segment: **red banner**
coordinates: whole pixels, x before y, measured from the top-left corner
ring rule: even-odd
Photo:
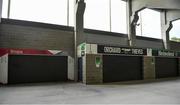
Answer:
[[[26,54],[35,55],[55,55],[48,50],[43,50],[29,49],[14,49],[4,48],[0,48],[0,56],[2,56],[6,54],[10,54],[11,56],[11,54],[20,55]]]

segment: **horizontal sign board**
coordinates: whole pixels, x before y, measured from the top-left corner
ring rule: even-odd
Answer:
[[[160,50],[152,50],[152,56],[159,56],[172,57],[176,57],[176,52],[174,51]]]
[[[110,46],[98,45],[98,53],[113,54],[117,54],[132,55],[147,55],[147,50],[146,49],[138,48],[134,48],[124,47],[120,47]]]
[[[170,57],[180,57],[180,52],[170,50],[160,49],[144,48],[135,48],[129,47],[113,46],[102,45],[92,44],[88,44],[85,43],[81,44],[81,45],[79,49],[81,53],[81,56],[84,56],[87,52],[87,54],[91,54],[93,52],[94,52],[93,54],[113,54],[128,55],[132,55],[149,56],[153,56]]]

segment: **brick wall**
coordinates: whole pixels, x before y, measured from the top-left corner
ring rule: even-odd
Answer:
[[[172,50],[180,51],[180,43],[179,42],[175,42],[171,41],[170,44],[171,51]]]
[[[4,23],[3,21],[1,25],[0,23],[0,47],[3,48],[24,48],[43,49],[62,50],[66,51],[69,55],[73,56],[73,50],[74,34],[73,29],[70,31],[66,29],[68,28],[64,26],[52,25],[41,23],[23,21],[19,21],[11,20],[6,19]],[[89,43],[104,44],[109,45],[128,46],[128,40],[127,35],[107,32],[99,33],[101,31],[87,32],[85,30],[85,34],[87,42]],[[137,43],[137,47],[141,47],[146,48],[146,47],[155,48],[163,48],[163,44],[160,40],[149,38],[138,37],[136,41]],[[180,43],[174,42],[170,42],[171,50],[180,50]],[[15,22],[12,25],[11,21]],[[23,24],[29,24],[27,25],[21,25]],[[39,24],[38,27],[37,26],[36,28],[37,24]],[[44,28],[43,24],[44,25],[46,26]]]
[[[155,79],[155,57],[144,57],[143,60],[143,66],[144,64],[143,68],[143,72],[144,78],[145,80],[150,79]]]
[[[35,27],[23,26],[17,25],[1,24],[0,27],[0,47],[3,48],[23,48],[42,49],[58,50],[62,50],[66,51],[69,55],[73,56],[73,32],[69,31],[64,31],[56,29],[41,28]]]
[[[96,67],[95,60],[96,57],[100,57],[102,60],[102,55],[98,55],[88,54],[86,56],[86,65],[85,72],[83,74],[83,82],[87,84],[91,84],[102,83],[103,81],[103,76],[102,63],[100,67]]]

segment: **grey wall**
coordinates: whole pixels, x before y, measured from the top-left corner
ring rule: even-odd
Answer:
[[[172,42],[174,41],[170,42],[170,46],[171,50],[175,50],[180,51],[180,43],[176,42]]]
[[[154,48],[163,49],[163,42],[160,40],[158,40],[150,38],[137,38],[136,42],[137,46],[137,47],[144,48]]]
[[[128,46],[128,40],[127,35],[120,34],[116,33],[102,32],[88,32],[90,33],[85,33],[86,37],[87,43],[105,44],[107,45],[122,46]],[[161,49],[163,48],[163,44],[162,40],[150,38],[141,37],[137,37],[136,43],[137,47],[148,48],[146,47],[151,48],[157,48]]]
[[[14,24],[13,21],[11,24],[7,22],[5,24],[3,21],[0,25],[0,48],[17,48],[42,49],[57,50],[61,50],[65,51],[71,56],[73,56],[74,50],[73,46],[74,34],[73,29],[70,29],[67,27],[62,28],[62,26],[51,25],[38,23],[30,23],[32,25],[23,25],[29,23],[24,20],[23,24],[18,25],[19,23]],[[123,46],[128,46],[128,40],[127,35],[125,35],[117,33],[106,32],[93,30],[87,30],[86,28],[85,33],[87,43],[104,44],[108,45]],[[137,42],[137,47],[141,47],[146,48],[146,47],[151,48],[163,48],[163,44],[162,40],[154,39],[153,38],[137,37],[136,44]],[[180,50],[180,43],[172,42],[170,43],[172,51],[173,50]],[[37,28],[37,24],[39,25]]]
[[[116,35],[116,36],[109,35],[105,34],[101,35],[103,34],[96,34],[92,33],[94,34],[90,33],[85,33],[86,37],[87,43],[100,44],[105,44],[119,46],[127,46],[128,44],[127,38],[123,37],[120,37]]]
[[[73,32],[60,30],[54,29],[42,28],[25,26],[6,24],[1,24],[0,27],[0,47],[3,48],[26,48],[41,49],[58,50],[62,50],[67,51],[69,55],[73,55]]]

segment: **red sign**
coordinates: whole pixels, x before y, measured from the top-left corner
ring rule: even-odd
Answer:
[[[37,55],[55,55],[48,50],[43,50],[29,49],[14,49],[4,48],[0,48],[0,56],[2,56],[6,54],[11,54],[9,55],[13,54],[18,55],[29,54],[34,55],[32,54]]]

